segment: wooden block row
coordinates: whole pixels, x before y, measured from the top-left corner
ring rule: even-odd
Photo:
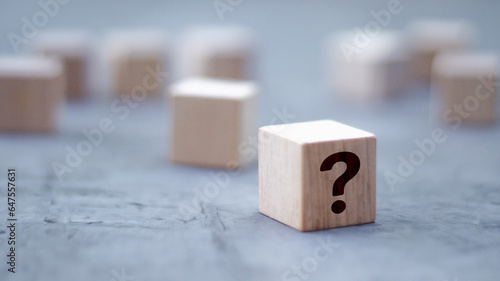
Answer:
[[[195,28],[187,32],[181,41],[180,67],[176,71],[187,77],[196,76],[226,79],[238,79],[245,80],[252,76],[252,61],[255,54],[253,37],[247,29],[234,27]],[[106,38],[104,57],[110,72],[111,88],[115,95],[130,95],[134,88],[141,86],[146,89],[147,95],[157,95],[163,91],[166,85],[165,81],[145,85],[144,78],[160,66],[163,72],[171,69],[168,57],[170,51],[167,39],[164,32],[152,30],[129,30],[109,33]],[[80,99],[88,95],[89,83],[89,60],[92,55],[92,48],[89,34],[84,32],[67,30],[68,31],[49,31],[41,32],[33,41],[30,49],[31,53],[58,58],[63,62],[67,88],[66,95],[70,100]]]
[[[60,106],[64,98],[64,85],[65,81],[63,73],[63,66],[58,60],[38,57],[5,57],[0,59],[0,131],[28,132],[50,132],[56,129]]]

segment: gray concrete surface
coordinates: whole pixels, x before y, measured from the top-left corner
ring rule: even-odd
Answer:
[[[65,107],[60,132],[50,135],[0,135],[1,220],[0,239],[0,280],[348,280],[500,280],[500,164],[500,125],[484,127],[463,126],[457,129],[429,122],[429,96],[426,87],[417,87],[395,100],[367,105],[360,105],[339,99],[327,91],[322,80],[322,44],[327,34],[341,28],[363,27],[371,18],[370,11],[386,8],[387,1],[244,1],[220,20],[211,1],[69,1],[41,30],[56,27],[80,27],[99,33],[115,27],[157,26],[172,31],[173,39],[188,25],[211,23],[247,25],[255,29],[260,39],[260,55],[258,76],[262,89],[259,105],[259,125],[269,124],[275,113],[286,108],[292,122],[322,119],[333,119],[374,133],[378,136],[377,221],[372,224],[308,233],[300,233],[258,213],[256,160],[235,175],[226,176],[225,171],[175,165],[168,161],[168,103],[160,99],[141,103],[123,120],[110,110],[111,100],[96,99],[80,104],[69,104]],[[499,3],[482,1],[402,1],[404,11],[392,19],[389,28],[400,29],[411,20],[422,17],[467,18],[479,27],[479,48],[500,50]],[[64,161],[67,146],[74,148],[85,138],[80,131],[95,129],[103,118],[110,118],[116,128],[71,172],[58,179],[51,166],[52,161]],[[391,188],[383,174],[397,171],[400,156],[407,158],[417,147],[414,141],[429,138],[436,127],[445,130],[447,139],[409,176]],[[15,166],[18,172],[17,215],[17,274],[7,273],[6,169]],[[5,1],[0,4],[0,50],[8,55],[14,52],[6,36],[11,31],[20,32],[23,17],[30,17],[41,8],[33,1]],[[214,175],[224,180],[207,200],[200,200],[200,191],[215,183]]]

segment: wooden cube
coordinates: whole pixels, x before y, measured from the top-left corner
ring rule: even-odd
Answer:
[[[181,68],[184,76],[195,76],[225,79],[252,79],[251,71],[254,54],[254,45],[252,36],[249,31],[242,28],[230,27],[223,28],[221,27],[217,28],[203,28],[193,29],[187,32],[182,42],[181,61]]]
[[[462,53],[447,53],[438,55],[435,59],[433,65],[433,73],[432,80],[433,112],[439,120],[458,126],[463,123],[490,123],[496,120],[496,112],[498,85],[496,84],[498,80],[498,67],[499,59],[496,54]]]
[[[0,62],[0,131],[27,132],[50,132],[55,130],[60,107],[64,97],[64,78],[60,61],[52,59],[37,57],[1,57]]]
[[[268,216],[300,231],[311,231],[374,222],[376,213],[376,137],[372,134],[334,121],[325,120],[320,121],[261,127],[259,131],[259,211]]]
[[[244,160],[238,149],[241,142],[249,140],[255,127],[255,109],[256,87],[254,83],[197,78],[190,78],[177,83],[170,88],[173,121],[172,128],[172,161],[182,163],[233,169],[237,168],[244,164]]]
[[[167,64],[167,44],[166,35],[161,32],[145,30],[129,30],[131,31],[115,32],[108,36],[107,45],[107,55],[111,67],[113,92],[118,96],[123,95],[130,95],[139,87],[146,92],[146,96],[158,96],[164,89],[167,81],[155,79],[154,72],[165,72]]]
[[[421,80],[427,83],[431,81],[432,62],[437,53],[464,50],[470,47],[473,43],[476,36],[476,32],[473,26],[467,22],[463,21],[449,21],[427,20],[422,20],[413,23],[407,27],[407,33],[409,45],[412,56],[412,62],[416,76]]]
[[[87,33],[78,31],[53,31],[51,32],[42,32],[34,40],[31,47],[33,52],[42,55],[56,58],[61,60],[63,64],[63,70],[65,74],[66,95],[69,100],[83,99],[88,93],[88,67],[91,50],[90,41],[90,37]]]
[[[328,65],[331,70],[327,79],[333,83],[332,86],[335,92],[348,98],[361,101],[388,98],[399,94],[404,91],[409,81],[409,58],[404,45],[404,39],[401,33],[387,31],[379,34],[374,37],[369,37],[365,34],[352,32],[343,32],[335,35],[330,39],[327,51],[329,56],[327,61]]]

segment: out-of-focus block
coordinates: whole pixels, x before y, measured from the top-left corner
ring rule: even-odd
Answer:
[[[63,64],[63,70],[65,74],[66,95],[68,99],[83,99],[88,93],[88,67],[91,50],[90,41],[90,36],[86,33],[78,31],[53,31],[49,32],[41,32],[34,40],[32,46],[32,51],[39,54],[60,59]]]
[[[50,132],[55,130],[60,106],[64,98],[64,78],[60,61],[53,59],[36,57],[2,57],[0,60],[0,131],[28,132]]]
[[[320,121],[261,127],[259,133],[259,211],[268,216],[300,231],[311,231],[374,222],[376,215],[376,137],[372,134],[334,121],[325,120]]]
[[[167,42],[166,35],[161,32],[145,30],[146,31],[132,30],[131,31],[115,32],[109,35],[107,42],[107,50],[106,54],[110,62],[112,77],[112,87],[115,95],[131,95],[135,92],[144,91],[146,96],[156,96],[162,92],[167,82],[165,77],[160,77],[159,74],[167,71]]]
[[[345,32],[334,35],[330,40],[327,46],[327,54],[329,57],[327,60],[329,72],[327,78],[336,92],[349,98],[357,100],[371,100],[392,97],[404,91],[409,81],[409,57],[405,49],[404,38],[402,34],[388,31],[378,34],[374,37],[370,37],[363,33]]]
[[[423,20],[412,23],[408,26],[407,31],[409,46],[412,56],[413,66],[415,74],[424,82],[430,82],[431,76],[432,62],[437,53],[463,50],[471,46],[476,36],[474,27],[465,21],[453,21]]]
[[[217,28],[203,28],[193,29],[187,32],[182,40],[181,59],[181,66],[184,76],[197,76],[224,79],[252,79],[252,65],[254,58],[254,46],[253,37],[249,31],[243,28],[229,27],[224,28],[222,27]]]
[[[438,55],[434,60],[432,78],[433,111],[440,120],[459,126],[462,122],[467,123],[489,123],[496,120],[497,91],[498,71],[498,66],[499,60],[497,55],[493,54],[455,53],[446,53]]]
[[[196,78],[190,78],[172,85],[170,91],[172,111],[172,160],[176,162],[197,165],[234,169],[244,164],[244,158],[239,152],[239,145],[244,141],[248,141],[255,126],[255,100],[257,92],[255,84],[250,82],[230,81]]]

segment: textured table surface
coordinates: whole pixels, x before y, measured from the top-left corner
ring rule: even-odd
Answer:
[[[111,100],[101,98],[65,105],[60,132],[50,135],[0,135],[1,218],[0,239],[0,280],[385,280],[500,280],[500,126],[475,127],[463,126],[457,129],[429,122],[429,89],[417,87],[393,101],[362,105],[339,99],[327,91],[322,79],[323,45],[326,34],[342,28],[363,27],[371,18],[370,11],[387,7],[386,1],[346,1],[335,4],[324,1],[244,1],[220,20],[211,1],[107,1],[69,1],[43,29],[54,27],[80,27],[99,32],[118,27],[155,26],[171,30],[174,38],[183,28],[193,24],[218,23],[247,25],[255,29],[259,38],[261,55],[258,64],[258,78],[262,89],[259,102],[259,125],[269,124],[285,110],[287,122],[332,119],[375,133],[377,137],[377,219],[375,223],[302,234],[258,213],[258,173],[256,160],[235,175],[225,171],[174,165],[168,161],[169,107],[167,100],[159,99],[142,102],[123,120],[110,109]],[[500,51],[499,3],[458,1],[422,2],[401,1],[405,10],[393,18],[389,28],[400,29],[412,19],[431,16],[462,17],[470,20],[480,28],[478,47]],[[58,179],[51,166],[54,161],[65,162],[66,146],[74,148],[85,138],[81,131],[95,129],[103,118],[111,119],[115,127],[73,171]],[[17,274],[7,273],[6,172],[8,167],[16,167],[18,175],[17,212]],[[406,158],[417,149],[415,141],[430,138],[436,127],[445,130],[446,138],[409,177],[391,187],[383,175],[388,172],[397,173],[400,157]],[[23,17],[31,17],[41,8],[35,3],[7,1],[0,4],[0,49],[5,53],[14,53],[6,36],[11,31],[20,33]]]

